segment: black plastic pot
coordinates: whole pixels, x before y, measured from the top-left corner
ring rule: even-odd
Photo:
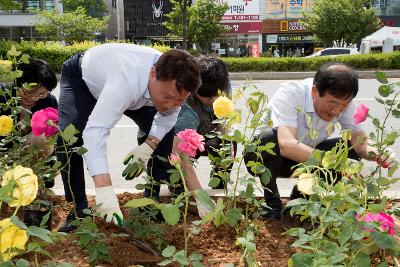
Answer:
[[[40,227],[43,221],[43,228],[50,230],[51,230],[52,220],[52,213],[53,205],[51,202],[47,201],[35,201],[35,203],[30,205],[23,208],[23,219],[24,223],[28,226],[36,226]]]

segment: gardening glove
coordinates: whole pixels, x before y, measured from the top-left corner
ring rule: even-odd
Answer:
[[[388,148],[387,148],[381,156],[376,161],[378,165],[384,168],[390,168],[397,164],[398,160],[396,154],[392,149]]]
[[[122,174],[122,176],[124,176],[126,180],[131,180],[136,177],[137,177],[144,171],[151,156],[154,151],[147,143],[143,143],[143,144],[135,148],[130,152],[128,154],[124,160],[124,165],[127,165]]]
[[[195,199],[197,207],[198,213],[198,214],[201,219],[209,213],[211,212],[211,210],[207,208],[203,203],[202,205],[202,202],[197,199]],[[212,200],[214,204],[215,206],[215,202]]]
[[[105,219],[109,224],[112,220],[116,225],[121,226],[122,224],[123,216],[119,206],[119,203],[112,186],[108,186],[104,187],[96,187],[96,196],[95,200],[97,205],[101,205],[97,210],[101,217]]]

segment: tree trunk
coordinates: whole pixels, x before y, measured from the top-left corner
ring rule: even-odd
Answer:
[[[181,4],[182,14],[182,31],[183,45],[182,49],[187,51],[187,11],[188,1],[190,0],[182,0]]]

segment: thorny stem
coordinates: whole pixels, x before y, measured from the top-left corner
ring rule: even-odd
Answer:
[[[189,240],[187,226],[187,217],[189,201],[189,191],[186,185],[185,179],[180,165],[179,164],[176,166],[178,170],[181,177],[185,192],[185,209],[183,218],[184,220],[183,225],[184,223],[184,240],[185,238],[184,247],[185,255],[187,258],[188,250],[188,242]]]

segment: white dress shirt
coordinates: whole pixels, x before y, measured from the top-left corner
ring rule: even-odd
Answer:
[[[331,136],[333,132],[332,127],[334,123],[338,122],[341,126],[341,130],[348,129],[353,132],[362,131],[361,125],[355,125],[353,115],[356,107],[352,100],[344,111],[343,111],[332,121],[326,121],[320,118],[315,111],[311,91],[312,91],[313,79],[311,78],[300,81],[292,81],[283,83],[268,104],[271,113],[269,118],[272,120],[272,127],[275,128],[282,126],[287,126],[297,128],[297,140],[309,146],[314,147]],[[263,117],[263,126],[257,129],[257,134],[268,127],[268,117]],[[312,129],[318,131],[318,136],[309,135]],[[307,120],[307,115],[312,120]]]
[[[86,127],[83,132],[84,147],[89,151],[84,156],[90,176],[93,176],[98,174],[109,173],[107,159],[107,154],[106,141],[110,133],[110,129],[118,122],[126,110],[137,110],[144,106],[153,106],[148,89],[149,75],[151,68],[158,60],[162,53],[154,49],[130,44],[106,44],[93,47],[86,51],[82,59],[82,77],[89,89],[91,94],[98,100],[88,120]],[[180,108],[177,108],[168,112],[159,112],[155,115],[151,129],[150,134],[161,140],[172,128],[175,125]]]

